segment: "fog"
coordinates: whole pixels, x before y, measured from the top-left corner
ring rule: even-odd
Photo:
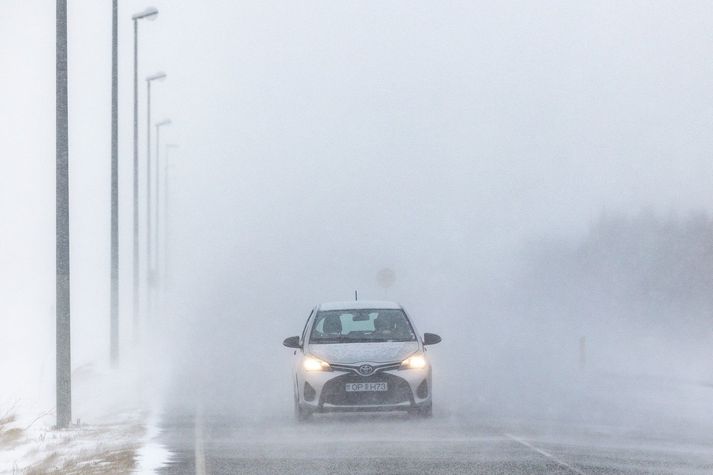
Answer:
[[[354,1],[156,2],[161,18],[140,25],[140,152],[144,154],[144,76],[165,69],[169,79],[154,87],[153,118],[171,117],[173,125],[162,132],[162,141],[180,146],[170,153],[166,254],[170,271],[163,314],[143,317],[141,346],[131,343],[131,14],[146,6],[133,0],[120,5],[120,100],[121,352],[129,360],[137,359],[165,412],[203,410],[263,422],[292,424],[291,351],[281,346],[282,339],[300,333],[310,310],[319,302],[359,299],[388,299],[403,303],[421,332],[438,332],[444,341],[431,349],[436,417],[586,422],[614,426],[642,424],[663,431],[677,418],[683,431],[709,431],[713,421],[698,397],[713,380],[713,260],[713,226],[710,215],[713,184],[713,11],[709,4],[691,1],[503,2]],[[0,19],[0,142],[5,170],[0,176],[0,260],[2,372],[29,397],[50,402],[53,388],[54,214],[53,7],[40,1],[5,1]],[[76,367],[108,359],[110,5],[86,0],[70,2],[70,136],[73,356]],[[397,282],[386,291],[377,284],[376,272],[393,268]]]

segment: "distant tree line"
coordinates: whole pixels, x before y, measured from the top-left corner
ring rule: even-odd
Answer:
[[[673,214],[663,217],[652,212],[645,211],[635,215],[615,214],[603,214],[579,240],[541,241],[528,247],[518,283],[514,289],[523,307],[533,314],[533,318],[545,318],[549,315],[561,318],[639,320],[672,327],[688,324],[690,328],[713,327],[713,220],[705,213],[693,213],[683,217]]]

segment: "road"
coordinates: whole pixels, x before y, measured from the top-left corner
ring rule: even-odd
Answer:
[[[562,368],[537,359],[534,364],[495,362],[492,372],[485,363],[472,368],[462,365],[467,352],[443,346],[434,348],[434,418],[416,420],[400,414],[319,414],[306,424],[298,424],[292,417],[291,373],[283,355],[257,343],[247,348],[235,344],[235,335],[201,321],[192,342],[171,353],[175,370],[162,393],[159,443],[172,453],[171,461],[160,474],[362,473],[519,474],[548,473],[573,474],[631,474],[646,473],[713,474],[713,387],[709,381],[657,375]],[[248,331],[242,341],[274,340]]]
[[[232,417],[226,414],[204,414],[199,410],[192,414],[166,416],[161,440],[174,454],[171,463],[160,472],[169,474],[358,473],[525,474],[541,473],[556,474],[713,473],[713,448],[706,441],[659,432],[622,427],[584,426],[572,424],[502,419],[492,420],[436,416],[430,420],[412,419],[404,415],[339,415],[319,416],[304,425],[287,419],[259,420]]]

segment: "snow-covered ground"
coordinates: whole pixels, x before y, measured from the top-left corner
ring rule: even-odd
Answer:
[[[55,430],[55,416],[53,407],[42,407],[37,401],[17,399],[5,403],[0,409],[0,474],[33,473],[89,474],[102,473],[153,473],[169,459],[170,453],[157,442],[159,409],[153,392],[146,389],[148,385],[142,383],[146,376],[144,371],[137,371],[135,366],[127,364],[127,368],[116,370],[88,365],[77,368],[73,373],[73,425],[65,430]]]
[[[0,465],[3,473],[61,473],[65,474],[80,473],[126,473],[133,469],[136,463],[136,454],[141,444],[145,431],[140,414],[124,414],[117,417],[114,421],[100,424],[87,424],[75,425],[65,430],[55,430],[43,423],[28,427],[18,421],[9,422],[2,434],[9,434],[2,439],[3,449],[0,453]]]

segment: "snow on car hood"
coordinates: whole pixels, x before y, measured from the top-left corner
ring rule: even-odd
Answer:
[[[419,349],[418,342],[381,342],[359,343],[309,344],[309,353],[329,363],[347,364],[367,362],[374,363],[385,363],[401,361]]]

